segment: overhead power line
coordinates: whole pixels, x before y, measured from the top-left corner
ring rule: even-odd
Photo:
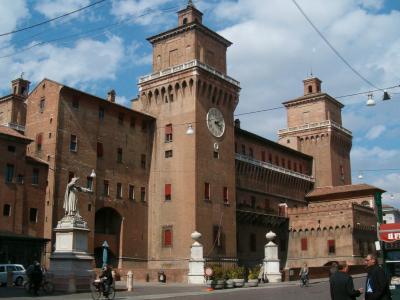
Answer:
[[[70,12],[64,14],[48,20],[38,23],[22,28],[12,31],[0,34],[0,37],[3,36],[9,35],[20,32],[28,30],[54,21],[76,13],[94,6],[103,2],[107,1],[109,0],[100,0],[86,6]]]
[[[292,1],[304,17],[317,33],[329,47],[343,62],[348,68],[352,71],[360,78],[369,85],[373,87],[378,90],[383,90],[381,89],[375,85],[360,73],[353,67],[351,65],[333,46],[317,27],[313,23],[309,17],[308,17],[304,11],[296,1],[297,0],[292,0]]]

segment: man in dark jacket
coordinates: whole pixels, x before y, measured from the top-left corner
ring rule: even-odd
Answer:
[[[389,281],[383,269],[377,264],[377,260],[376,256],[372,254],[368,254],[365,259],[365,263],[367,268],[367,273],[368,273],[366,282],[365,291],[365,300],[391,300],[391,294],[389,288]]]
[[[354,288],[353,278],[347,274],[349,267],[346,263],[338,265],[338,270],[331,275],[330,280],[330,284],[331,300],[353,300],[357,297],[361,295],[364,289],[360,289],[356,290]]]
[[[101,279],[104,286],[104,293],[103,291],[104,296],[108,296],[110,291],[110,286],[111,286],[113,282],[112,271],[110,266],[109,265],[105,265],[100,276],[100,280]]]

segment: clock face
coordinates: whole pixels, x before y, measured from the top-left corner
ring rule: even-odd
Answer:
[[[225,123],[223,115],[221,111],[216,108],[210,108],[207,114],[207,126],[212,135],[216,137],[220,137],[224,134],[225,128]]]

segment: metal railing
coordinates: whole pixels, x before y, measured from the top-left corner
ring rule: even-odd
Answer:
[[[342,131],[349,135],[353,135],[351,131],[346,129],[342,126],[330,120],[326,120],[326,121],[311,123],[305,124],[300,126],[292,127],[287,128],[278,130],[278,135],[283,135],[283,134],[296,132],[311,129],[316,129],[326,127],[333,127]]]
[[[240,87],[240,82],[205,64],[196,59],[195,59],[188,62],[178,65],[167,68],[158,72],[143,76],[139,78],[139,84],[155,79],[172,74],[185,70],[195,67],[198,67],[209,72],[226,81],[236,86]]]
[[[15,129],[15,130],[24,132],[25,130],[25,126],[20,125],[15,123],[11,123],[11,122],[9,123],[5,123],[1,125],[6,126],[10,128]]]
[[[277,166],[267,162],[260,161],[242,154],[236,153],[236,159],[240,161],[246,162],[257,166],[271,170],[282,173],[287,175],[296,177],[305,180],[312,182],[315,182],[315,179],[313,177],[300,173],[287,169]]]

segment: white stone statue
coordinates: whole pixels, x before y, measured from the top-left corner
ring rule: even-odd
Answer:
[[[68,184],[66,188],[63,207],[67,216],[75,216],[75,215],[79,216],[78,205],[78,192],[92,192],[92,190],[90,189],[84,188],[77,185],[77,182],[79,178],[75,177],[74,176]]]

